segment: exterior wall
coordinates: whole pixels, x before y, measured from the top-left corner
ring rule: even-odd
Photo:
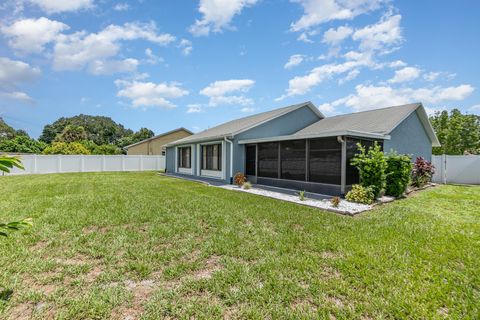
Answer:
[[[396,128],[390,134],[392,140],[384,140],[384,151],[388,152],[392,149],[401,154],[407,154],[412,155],[412,160],[414,161],[416,157],[423,156],[426,160],[431,161],[432,157],[432,144],[416,112],[413,112]]]
[[[219,181],[222,181],[227,184],[230,183],[230,144],[222,140],[215,140],[213,141],[168,147],[166,151],[166,169],[168,173],[182,174],[202,178],[215,179]],[[201,165],[201,145],[216,143],[222,143],[222,170],[219,172],[201,170],[200,163]],[[191,146],[192,150],[191,161],[191,171],[187,172],[178,168],[177,148],[182,146]]]
[[[186,137],[192,135],[184,130],[180,130],[167,135],[161,136],[155,139],[150,140],[131,147],[127,151],[127,155],[162,155],[162,149],[165,145],[169,143]]]
[[[266,123],[244,132],[234,137],[233,141],[234,145],[233,174],[237,172],[245,172],[245,146],[238,144],[238,141],[248,139],[260,138],[287,135],[292,134],[312,124],[320,119],[309,107],[305,106]]]

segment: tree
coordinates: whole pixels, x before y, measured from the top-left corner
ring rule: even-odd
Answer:
[[[92,153],[84,146],[84,145],[79,142],[69,142],[71,143],[63,142],[55,142],[51,144],[53,145],[47,147],[43,152],[43,154],[55,154],[76,155],[80,154],[87,155]]]
[[[48,146],[44,142],[40,142],[30,138],[24,135],[19,135],[11,139],[6,139],[0,140],[0,151],[6,152],[19,153],[40,153]]]
[[[68,142],[66,143],[82,141],[87,139],[87,134],[84,128],[85,127],[74,125],[67,125],[63,130],[61,134],[57,135],[57,136],[54,141],[61,142]]]
[[[476,154],[480,154],[480,116],[477,115],[463,114],[457,109],[453,109],[449,115],[447,111],[438,112],[430,118],[433,127],[442,146],[433,148],[433,154],[440,154],[461,155],[467,153]]]
[[[118,146],[122,148],[131,144],[133,144],[146,139],[150,138],[154,136],[154,132],[152,130],[145,128],[141,128],[140,130],[129,136],[124,137],[118,140],[117,145]]]
[[[120,138],[132,135],[133,131],[124,127],[123,125],[117,123],[108,117],[85,115],[81,114],[76,116],[66,118],[64,117],[60,118],[51,124],[46,125],[43,130],[42,134],[39,139],[49,144],[53,142],[57,136],[57,135],[62,133],[67,125],[82,126],[85,130],[87,140],[91,140],[98,145],[107,144],[115,144]]]

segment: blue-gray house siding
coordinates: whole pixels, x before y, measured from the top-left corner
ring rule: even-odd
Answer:
[[[429,161],[431,161],[432,153],[432,144],[418,116],[417,112],[413,112],[390,133],[391,139],[384,141],[384,149],[386,153],[393,149],[400,154],[407,154],[412,155],[412,160],[414,161],[416,157],[423,157]]]

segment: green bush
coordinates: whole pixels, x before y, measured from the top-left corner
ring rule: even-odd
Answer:
[[[15,137],[10,139],[0,140],[0,151],[6,152],[19,153],[35,153],[39,154],[48,146],[44,142],[40,142],[30,138],[24,135],[19,135]]]
[[[358,185],[352,185],[352,189],[347,193],[346,198],[348,201],[360,203],[365,204],[372,204],[375,198],[375,194],[372,187],[364,187],[361,185],[356,184]]]
[[[358,149],[361,153],[356,154],[351,161],[351,164],[358,169],[360,178],[360,184],[364,187],[371,187],[375,197],[378,197],[385,188],[387,163],[386,158],[379,145],[375,142],[374,146],[369,148],[368,150],[359,143],[357,145]]]
[[[51,146],[47,147],[43,152],[43,154],[56,154],[75,155],[80,154],[87,155],[91,154],[90,152],[85,146],[78,142],[73,142],[69,143],[63,142],[54,142]]]
[[[405,192],[407,187],[410,183],[411,179],[412,166],[411,157],[407,155],[400,155],[393,151],[387,155],[386,159],[387,163],[386,178],[386,195],[397,197],[401,196]]]

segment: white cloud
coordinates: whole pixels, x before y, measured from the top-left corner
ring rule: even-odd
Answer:
[[[313,87],[318,85],[324,81],[332,78],[333,76],[348,73],[354,70],[357,70],[350,74],[350,78],[354,77],[358,74],[358,68],[363,67],[374,67],[376,66],[372,61],[370,56],[365,54],[354,52],[348,52],[345,56],[348,60],[342,63],[337,64],[333,63],[320,66],[313,69],[305,76],[297,76],[290,80],[289,81],[289,86],[285,94],[276,99],[276,101],[282,100],[289,96],[302,95],[308,92]]]
[[[33,99],[25,93],[18,90],[18,86],[24,83],[33,81],[39,77],[41,73],[39,69],[21,61],[13,60],[4,57],[0,57],[0,95],[8,99],[24,102],[33,102]]]
[[[329,103],[326,103],[319,105],[318,108],[322,113],[330,114],[335,112],[335,108]]]
[[[430,82],[434,81],[439,77],[441,73],[439,72],[429,72],[424,75],[424,79],[427,81],[431,81]]]
[[[255,111],[255,108],[251,107],[245,107],[241,109],[241,112],[247,113],[251,113]]]
[[[122,26],[116,25],[110,25],[98,33],[77,32],[70,35],[63,35],[59,36],[54,46],[53,59],[54,69],[59,70],[78,70],[93,63],[98,60],[105,60],[117,55],[120,49],[120,41],[143,39],[161,45],[166,45],[175,40],[175,37],[166,33],[158,34],[154,23],[145,24],[135,23],[127,23]]]
[[[349,27],[345,26],[341,26],[336,29],[332,28],[331,28],[325,32],[323,37],[322,42],[331,45],[337,45],[352,34],[353,33],[353,29]]]
[[[303,16],[297,21],[291,24],[291,31],[298,31],[305,30],[323,23],[334,20],[339,20],[352,19],[357,16],[364,13],[378,9],[383,1],[381,0],[290,0],[295,3],[299,3],[303,6],[304,12]]]
[[[297,39],[298,41],[302,41],[306,43],[314,43],[314,41],[309,38],[311,37],[319,34],[320,30],[318,29],[313,29],[315,30],[310,30],[302,32],[298,37]]]
[[[291,56],[290,57],[288,61],[284,66],[285,69],[290,69],[301,64],[304,60],[306,55],[296,54]]]
[[[89,72],[95,75],[109,75],[117,73],[125,73],[136,72],[139,61],[135,59],[129,58],[130,59],[118,60],[96,60],[91,63],[88,68]]]
[[[358,111],[373,109],[395,105],[400,105],[415,102],[422,102],[426,104],[435,104],[442,103],[446,101],[461,101],[468,97],[474,90],[473,86],[464,84],[454,87],[441,87],[439,86],[423,88],[393,88],[389,86],[360,85],[356,86],[356,93],[337,100],[329,104],[333,107],[344,105],[352,108]]]
[[[366,51],[372,51],[377,50],[383,53],[387,53],[403,41],[402,34],[402,30],[400,26],[401,15],[393,15],[387,14],[377,23],[365,27],[357,30],[352,34],[352,39],[360,42],[359,49]]]
[[[389,83],[401,83],[411,81],[419,77],[421,72],[421,70],[417,68],[413,67],[405,67],[403,68],[395,71],[395,73],[394,77],[388,80]]]
[[[145,55],[149,58],[144,61],[147,63],[152,64],[156,64],[164,61],[164,59],[154,54],[151,48],[147,48],[146,50],[145,48]]]
[[[81,10],[82,9],[88,9],[93,7],[93,0],[28,0],[29,2],[37,5],[44,11],[50,14],[64,12]]]
[[[230,23],[234,16],[240,14],[242,10],[246,7],[252,6],[256,4],[258,0],[200,0],[199,7],[199,11],[203,16],[201,20],[196,20],[194,24],[188,29],[194,36],[203,36],[207,35],[211,32],[220,32],[224,29],[230,27]]]
[[[8,26],[1,26],[1,32],[9,39],[8,43],[11,48],[22,53],[41,53],[44,49],[45,45],[57,39],[61,32],[70,28],[66,24],[43,17],[36,19],[27,19],[19,20]]]
[[[341,85],[356,78],[360,73],[361,72],[357,69],[355,69],[351,71],[347,74],[347,76],[339,80],[339,84]]]
[[[401,60],[398,60],[391,62],[387,65],[391,68],[396,69],[394,68],[399,68],[407,66],[407,64]]]
[[[480,111],[480,104],[476,104],[478,105],[474,105],[469,108],[469,110],[474,112],[479,111]]]
[[[182,53],[184,56],[188,56],[191,52],[193,49],[192,42],[189,40],[185,39],[181,39],[180,43],[178,45],[179,48],[181,48]]]
[[[134,108],[144,107],[142,108],[155,107],[174,108],[177,106],[169,100],[182,97],[188,95],[188,91],[181,88],[180,84],[174,82],[172,83],[159,83],[134,81],[120,80],[116,80],[115,83],[119,89],[116,96],[130,99]]]
[[[198,113],[203,111],[202,105],[198,104],[188,104],[187,107],[187,113]]]
[[[112,8],[116,11],[125,11],[129,10],[130,7],[128,3],[118,3]]]
[[[225,104],[236,104],[246,106],[253,104],[253,100],[246,97],[242,94],[248,92],[255,83],[255,81],[248,79],[231,79],[233,80],[216,81],[212,83],[208,86],[200,91],[200,94],[209,97],[209,106],[215,106]]]

